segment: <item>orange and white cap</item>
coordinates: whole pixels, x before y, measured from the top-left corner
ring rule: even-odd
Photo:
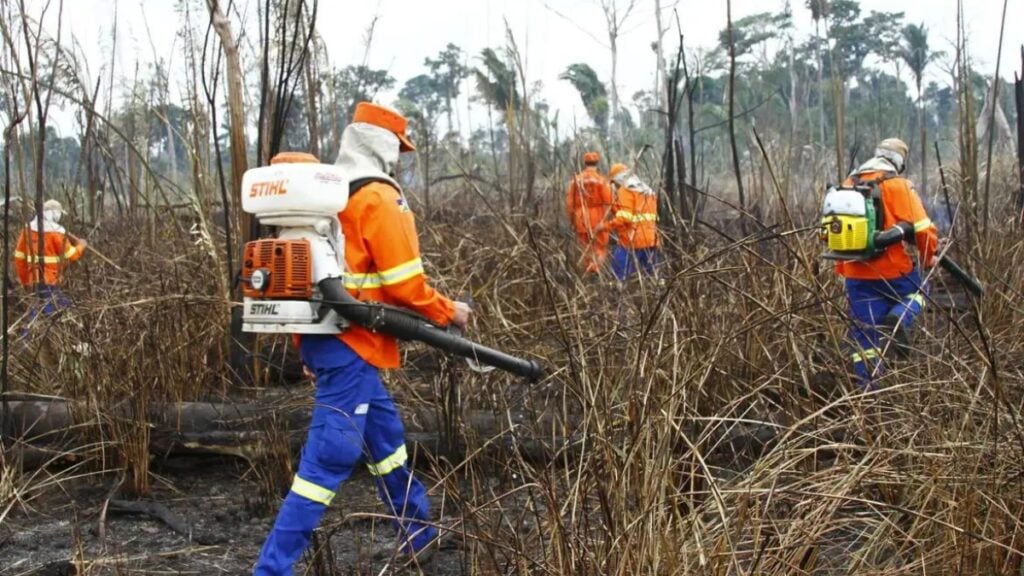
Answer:
[[[599,163],[600,157],[599,153],[595,151],[587,151],[583,156],[584,164],[589,165],[595,165]]]
[[[614,180],[620,175],[628,171],[629,169],[625,164],[617,163],[612,165],[609,171],[609,179]]]
[[[408,120],[398,112],[390,108],[373,103],[364,101],[357,104],[352,120],[353,123],[365,123],[383,128],[395,134],[401,143],[399,148],[401,152],[414,151],[415,147],[406,135]]]

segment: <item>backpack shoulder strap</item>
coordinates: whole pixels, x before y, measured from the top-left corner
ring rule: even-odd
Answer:
[[[870,181],[871,193],[871,198],[874,200],[881,200],[881,188],[882,182],[886,179],[884,176],[881,178]]]
[[[354,195],[359,191],[368,185],[377,182],[386,184],[393,187],[394,183],[389,180],[384,178],[371,176],[350,181],[349,186],[349,195],[350,197]]]

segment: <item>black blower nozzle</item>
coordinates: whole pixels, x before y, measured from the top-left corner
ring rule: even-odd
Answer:
[[[543,371],[537,362],[516,357],[476,343],[447,331],[413,312],[377,303],[360,302],[348,293],[340,278],[327,278],[318,284],[326,303],[345,319],[362,326],[406,340],[419,341],[446,352],[471,359],[535,381],[542,377]]]
[[[915,238],[913,225],[902,221],[889,229],[875,233],[874,244],[876,248],[884,248],[902,241],[913,243]],[[971,275],[952,259],[944,255],[939,258],[938,264],[960,282],[973,294],[978,297],[983,297],[984,289],[978,279]]]

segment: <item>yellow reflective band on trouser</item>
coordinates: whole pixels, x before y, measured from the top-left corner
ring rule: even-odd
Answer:
[[[361,289],[380,288],[384,286],[397,284],[416,276],[424,273],[423,264],[421,258],[417,258],[380,272],[362,273],[344,273],[344,284],[346,288],[357,290]]]
[[[876,348],[873,348],[852,354],[852,358],[854,363],[864,362],[870,359],[877,359],[880,355],[880,350]]]
[[[926,301],[925,297],[921,292],[917,292],[906,298],[911,302],[915,302],[922,308],[924,308]]]
[[[303,479],[296,475],[290,491],[309,500],[329,506],[335,495],[335,492],[327,489]]]
[[[932,221],[928,218],[926,218],[921,220],[914,223],[914,229],[915,233],[920,232],[932,226]]]
[[[405,464],[408,458],[405,445],[401,445],[392,455],[374,464],[368,464],[367,467],[372,475],[381,476],[385,475],[399,468]]]
[[[13,256],[15,259],[19,259],[23,260],[26,259],[26,254],[20,251],[15,250],[17,251],[14,251]]]

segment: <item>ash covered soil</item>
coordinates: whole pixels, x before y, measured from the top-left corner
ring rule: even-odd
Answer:
[[[153,465],[152,494],[143,501],[162,505],[187,525],[190,534],[180,534],[163,521],[151,515],[108,510],[101,530],[102,511],[117,480],[109,475],[63,481],[22,506],[16,504],[0,525],[0,576],[35,576],[129,574],[157,574],[236,575],[249,574],[278,508],[257,504],[259,488],[245,463],[217,457],[178,457]],[[371,475],[361,470],[343,485],[316,532],[324,553],[320,555],[320,571],[316,571],[308,551],[296,567],[295,574],[469,574],[468,552],[464,546],[441,549],[422,565],[409,565],[409,559],[393,552],[397,544],[394,531],[384,516]],[[425,483],[432,486],[431,478],[418,471]],[[437,496],[432,492],[432,502],[437,509]]]

